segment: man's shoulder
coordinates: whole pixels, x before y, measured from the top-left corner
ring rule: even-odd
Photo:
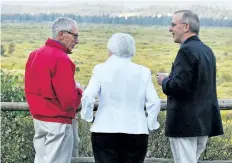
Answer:
[[[43,50],[45,46],[41,46],[43,47],[40,47],[32,51],[31,51],[29,56],[30,58],[36,56],[34,55],[43,53]]]
[[[190,54],[194,52],[194,51],[198,51],[196,50],[200,48],[198,47],[200,47],[204,44],[199,40],[190,40],[182,45],[181,46],[179,50],[179,52],[186,53],[186,54]],[[199,48],[196,48],[197,47]]]
[[[45,48],[45,46],[40,46],[42,47],[39,47],[35,49],[33,51],[32,50],[30,54],[34,54],[37,53]]]
[[[193,36],[195,37],[192,37],[186,40],[184,44],[179,48],[182,49],[193,49],[191,48],[197,49],[196,46],[200,47],[199,46],[210,48],[206,45],[206,44],[201,41],[198,36]]]
[[[62,50],[58,48],[50,46],[46,46],[44,47],[47,52],[54,53],[54,55],[61,56],[67,56],[67,54]]]
[[[44,53],[47,57],[51,57],[55,60],[70,60],[69,56],[63,51],[60,49],[55,47],[44,45],[46,46],[44,46],[39,49],[41,52],[42,53]]]
[[[41,47],[37,49],[36,49],[30,53],[30,57],[34,58],[35,56],[40,58],[41,59],[45,59],[50,62],[56,62],[60,60],[62,60],[71,61],[69,57],[64,51],[48,46],[45,45]]]
[[[180,47],[180,51],[184,52],[185,53],[195,53],[193,54],[203,51],[212,51],[211,48],[200,40],[191,40],[189,41]]]

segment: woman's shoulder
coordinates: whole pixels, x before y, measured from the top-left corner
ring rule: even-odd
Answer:
[[[134,63],[131,64],[142,71],[147,72],[149,73],[150,71],[151,70],[147,67],[146,66]]]

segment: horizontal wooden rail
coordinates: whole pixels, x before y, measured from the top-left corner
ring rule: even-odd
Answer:
[[[25,102],[1,102],[1,110],[4,111],[28,111],[29,107],[28,109],[28,104]],[[221,110],[232,110],[232,99],[219,99],[219,105]],[[162,100],[161,103],[161,110],[166,110],[167,106],[166,100]],[[98,105],[97,101],[94,105],[94,110],[97,110]],[[79,110],[81,110],[81,104],[78,109]]]
[[[159,158],[146,158],[144,162],[145,163],[173,163],[175,162],[171,159]],[[78,158],[73,158],[72,161],[72,163],[95,163],[94,160],[94,158],[92,157],[76,157]],[[198,161],[198,163],[232,163],[232,160],[216,160],[210,161],[206,160],[208,161]]]

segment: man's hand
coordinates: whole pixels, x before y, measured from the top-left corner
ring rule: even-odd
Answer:
[[[79,82],[76,82],[76,87],[80,89],[78,90],[81,90],[83,92],[84,91],[84,87],[82,86],[81,85]]]
[[[157,73],[156,77],[157,75],[157,81],[159,85],[162,85],[162,82],[164,78],[168,77],[168,73]]]

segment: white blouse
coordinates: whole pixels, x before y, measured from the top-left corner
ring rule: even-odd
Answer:
[[[149,134],[148,129],[153,130],[158,129],[160,125],[157,120],[157,117],[160,110],[160,99],[157,94],[152,82],[151,71],[145,67],[131,62],[131,58],[122,58],[112,55],[105,63],[97,65],[94,67],[92,76],[81,100],[82,103],[81,118],[89,122],[93,122],[93,112],[95,97],[98,96],[99,104],[91,130],[91,132],[110,133],[146,134]],[[144,107],[146,105],[147,118],[145,112]]]

